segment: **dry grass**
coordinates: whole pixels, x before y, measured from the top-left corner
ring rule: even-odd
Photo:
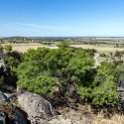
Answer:
[[[14,108],[15,107],[11,104],[7,103],[1,103],[0,106],[0,110],[4,110],[8,115],[10,117],[12,117],[12,111]]]
[[[58,111],[68,119],[68,118],[72,120],[74,122],[75,122],[74,124],[79,124],[77,123],[76,122],[80,121],[83,124],[124,124],[124,115],[120,115],[115,113],[111,118],[108,117],[104,118],[104,116],[103,112],[100,112],[96,114],[95,115],[91,108],[91,106],[87,105],[79,105],[77,109],[78,110],[75,110],[71,108],[66,107],[62,108],[59,108]]]
[[[124,49],[124,48],[115,48],[111,46],[101,46],[87,45],[71,45],[71,47],[79,48],[88,49],[95,49],[99,52],[114,52],[118,50],[119,51],[123,51]],[[39,47],[49,47],[42,44],[35,43],[31,43],[23,44],[25,43],[21,43],[19,44],[11,44],[13,48],[13,50],[16,50],[20,52],[25,52],[29,49],[37,49]],[[3,46],[6,44],[2,44]]]
[[[14,45],[12,46],[13,50],[15,50],[21,52],[25,52],[29,49],[37,49],[39,47],[44,47],[41,45],[34,45],[36,46],[32,45]]]
[[[101,117],[101,115],[98,115],[94,121],[94,123],[92,124],[124,124],[124,115],[120,115],[116,114],[114,116],[113,115],[111,119],[106,119]]]
[[[87,49],[95,49],[100,52],[113,52],[118,50],[119,51],[123,51],[124,49],[124,48],[115,48],[111,46],[101,46],[87,45],[70,45],[73,47]]]
[[[41,44],[35,43],[30,43],[26,44],[22,43],[20,44],[10,44],[12,45],[12,49],[20,52],[25,52],[29,49],[37,49],[39,47],[44,47],[46,46]],[[5,46],[7,44],[2,44],[2,46]]]

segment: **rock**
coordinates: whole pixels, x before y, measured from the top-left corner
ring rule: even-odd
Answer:
[[[6,92],[6,93],[14,93],[15,92],[15,89],[14,86],[10,84],[4,84],[2,88],[4,90],[4,92]],[[8,81],[5,81],[8,82]],[[7,79],[6,79],[7,80]]]
[[[0,92],[0,104],[9,103],[10,101],[5,94],[1,91]]]
[[[22,112],[18,107],[18,109],[14,107],[11,106],[13,106],[12,103],[8,97],[1,91],[0,92],[0,124],[27,124],[28,121],[24,113],[22,113]],[[8,115],[12,115],[13,118],[9,118]]]
[[[0,92],[0,124],[6,124],[7,122],[6,123],[7,117],[7,113],[5,113],[5,110],[9,110],[8,105],[9,107],[10,101],[5,94],[1,91]]]
[[[12,118],[13,122],[12,124],[28,124],[27,116],[25,112],[24,112],[20,109],[19,108],[15,108],[15,110],[13,112],[13,120]]]
[[[29,119],[31,122],[31,124],[42,124],[46,123],[43,121],[46,120],[46,119],[55,115],[56,115],[56,113],[51,104],[46,100],[39,95],[37,95],[37,94],[25,91],[25,92],[18,94],[17,97],[18,106],[20,106],[28,115]]]
[[[4,111],[2,110],[0,110],[0,124],[6,124],[6,116]]]
[[[60,115],[56,117],[57,118],[51,119],[49,122],[48,120],[48,124],[72,124],[72,123],[70,119],[66,119],[63,115]]]

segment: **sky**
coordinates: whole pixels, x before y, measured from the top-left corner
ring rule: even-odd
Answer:
[[[107,36],[124,36],[124,0],[0,0],[0,37],[15,36],[48,36],[48,37],[53,36]]]

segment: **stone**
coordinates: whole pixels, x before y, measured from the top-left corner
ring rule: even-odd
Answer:
[[[24,112],[20,109],[19,108],[15,108],[15,110],[13,110],[13,117],[12,121],[13,119],[13,124],[28,124],[27,116],[25,112]]]
[[[52,116],[56,115],[56,111],[53,108],[50,102],[49,102],[45,99],[41,97],[41,96],[34,93],[28,92],[29,91],[24,91],[24,92],[17,95],[17,100],[19,108],[20,107],[27,113],[28,117],[31,122],[31,124],[41,124],[46,123],[43,121],[50,117],[54,117]]]
[[[0,110],[0,124],[6,124],[6,116],[4,111],[2,110]]]
[[[56,118],[52,119],[49,121],[48,120],[48,124],[72,124],[71,120],[68,118],[67,119],[62,115],[57,116]]]
[[[27,124],[28,121],[24,113],[22,113],[22,112],[18,107],[18,109],[14,107],[13,109],[12,105],[12,101],[1,91],[0,92],[0,124]],[[10,115],[11,113],[13,118],[10,118],[8,117],[9,113]]]
[[[0,92],[0,104],[9,103],[10,101],[5,94],[1,91]]]

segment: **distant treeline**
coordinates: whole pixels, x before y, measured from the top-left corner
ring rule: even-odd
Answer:
[[[39,43],[47,45],[54,45],[61,42],[66,41],[70,43],[72,45],[89,45],[104,46],[122,47],[124,47],[124,39],[122,38],[92,38],[88,37],[90,38],[80,37],[9,37],[5,38],[1,38],[0,41],[1,45],[3,43]]]

